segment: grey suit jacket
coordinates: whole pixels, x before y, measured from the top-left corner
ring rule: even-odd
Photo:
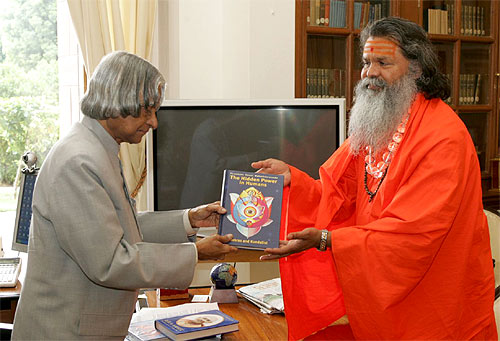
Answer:
[[[119,146],[96,120],[85,117],[81,123],[77,123],[68,134],[55,145],[44,162],[36,183],[33,200],[33,214],[28,251],[28,264],[26,277],[15,317],[13,339],[100,339],[124,340],[136,301],[138,289],[159,287],[184,288],[190,284],[196,263],[196,249],[193,244],[188,242],[182,219],[182,211],[158,212],[136,215],[125,192],[118,157]]]

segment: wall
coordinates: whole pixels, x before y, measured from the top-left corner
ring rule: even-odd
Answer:
[[[168,81],[167,98],[178,99],[277,99],[294,97],[294,50],[295,0],[159,0],[158,25],[158,48],[155,52],[158,65]]]

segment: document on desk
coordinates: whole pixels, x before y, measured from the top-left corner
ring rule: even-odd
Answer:
[[[280,278],[274,278],[276,279],[269,280],[254,284],[245,286],[236,291],[245,298],[259,307],[261,311],[266,314],[283,313],[284,309],[283,297],[281,287],[281,282]]]
[[[138,313],[134,313],[132,317],[131,323],[152,320],[152,321],[164,318],[190,314],[211,310],[219,310],[218,303],[187,303],[176,306],[161,308],[142,308]]]

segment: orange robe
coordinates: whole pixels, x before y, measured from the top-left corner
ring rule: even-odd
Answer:
[[[353,156],[347,140],[320,169],[320,180],[315,180],[291,166],[292,178],[288,194],[288,211],[285,215],[282,235],[308,227],[331,230],[332,246],[331,252],[320,252],[314,249],[279,260],[290,339],[301,339],[325,328],[347,312],[353,334],[356,339],[497,339],[497,333],[493,314],[494,291],[494,279],[487,221],[483,212],[480,170],[476,151],[467,129],[452,109],[439,99],[426,100],[420,93],[413,104],[404,137],[389,166],[387,175],[373,201],[369,202],[364,187],[364,155]],[[369,188],[373,191],[377,183],[368,175]]]

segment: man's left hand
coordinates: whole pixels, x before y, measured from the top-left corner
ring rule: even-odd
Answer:
[[[215,227],[219,225],[220,215],[225,213],[228,211],[220,205],[220,201],[200,206],[189,210],[188,214],[190,223],[193,228],[206,227]]]

